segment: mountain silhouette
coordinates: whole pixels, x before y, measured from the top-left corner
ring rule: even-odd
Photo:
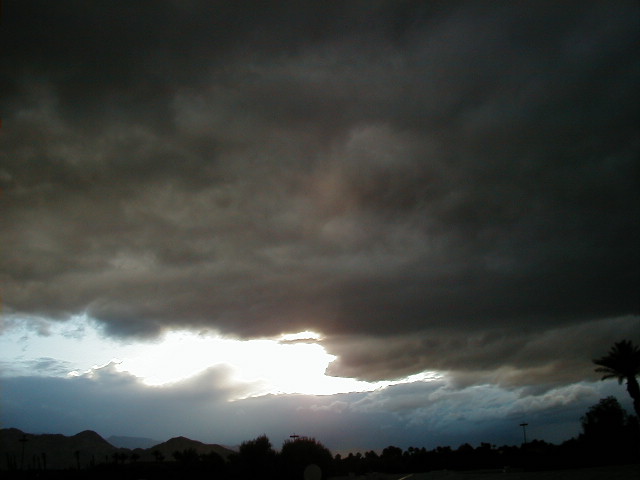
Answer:
[[[60,434],[30,434],[15,428],[0,429],[0,470],[15,469],[84,469],[93,465],[113,462],[116,454],[122,458],[131,458],[133,454],[140,461],[156,461],[158,451],[166,461],[174,460],[173,453],[193,449],[199,454],[207,454],[214,452],[226,460],[235,451],[217,444],[207,444],[180,436],[144,449],[140,448],[131,449],[125,448],[118,448],[93,431],[87,430],[72,436],[67,436]],[[136,437],[114,437],[129,439]]]
[[[96,432],[87,430],[72,436],[67,436],[60,434],[30,434],[14,428],[0,430],[0,464],[3,469],[13,468],[36,469],[52,469],[85,468],[90,465],[107,461],[119,449],[110,444]]]
[[[191,449],[195,450],[198,454],[207,454],[213,452],[219,455],[225,460],[227,460],[229,456],[235,452],[230,449],[217,444],[205,444],[201,442],[189,439],[180,435],[179,437],[174,437],[167,441],[151,447],[147,451],[151,452],[158,451],[163,454],[166,459],[171,459],[174,452],[178,451],[181,452],[185,450]]]

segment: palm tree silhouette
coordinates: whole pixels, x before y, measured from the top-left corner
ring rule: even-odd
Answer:
[[[602,380],[615,377],[620,385],[625,379],[628,393],[632,397],[635,413],[640,419],[640,388],[636,378],[640,373],[640,347],[634,346],[632,342],[628,340],[623,340],[614,343],[607,355],[598,359],[594,359],[593,363],[600,366],[594,370],[604,374]]]

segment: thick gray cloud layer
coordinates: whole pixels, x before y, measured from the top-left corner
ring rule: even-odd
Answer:
[[[333,371],[373,379],[439,368],[458,372],[459,378],[505,381],[511,370],[538,376],[541,384],[585,375],[576,365],[603,351],[619,334],[637,338],[639,276],[640,213],[638,120],[640,68],[638,55],[637,2],[488,3],[468,2],[318,2],[144,2],[8,1],[4,6],[2,37],[6,59],[2,79],[2,277],[5,312],[61,319],[86,311],[114,336],[150,336],[170,327],[209,328],[246,338],[313,328],[327,334],[327,347],[341,356]],[[566,346],[583,337],[587,353]],[[551,343],[558,358],[549,359]]]
[[[616,394],[624,388],[614,383],[581,383],[561,387],[542,394],[530,394],[522,390],[510,391],[489,385],[458,389],[440,381],[405,384],[370,393],[356,393],[331,396],[268,396],[228,402],[229,397],[242,392],[242,386],[229,383],[225,368],[212,368],[189,380],[164,387],[149,388],[127,373],[118,373],[111,364],[80,377],[35,379],[27,377],[4,379],[3,407],[0,416],[3,425],[10,425],[31,433],[43,432],[73,434],[88,428],[97,431],[106,438],[111,435],[141,435],[161,440],[181,435],[207,442],[234,445],[266,433],[277,448],[293,432],[316,437],[335,452],[381,449],[389,445],[428,447],[473,443],[518,444],[521,440],[520,424],[525,419],[530,423],[529,436],[559,443],[579,433],[579,419],[589,407],[606,395]],[[630,401],[622,397],[625,408],[630,409]]]

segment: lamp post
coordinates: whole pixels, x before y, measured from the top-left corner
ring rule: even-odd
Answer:
[[[526,432],[526,428],[528,425],[528,423],[522,423],[518,425],[521,426],[523,430],[523,434],[524,444],[528,443],[527,442]]]

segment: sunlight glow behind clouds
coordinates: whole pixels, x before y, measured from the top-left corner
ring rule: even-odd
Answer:
[[[135,357],[123,360],[119,366],[120,370],[129,372],[144,379],[147,385],[160,385],[177,381],[192,376],[213,365],[226,364],[236,372],[235,377],[238,381],[260,383],[265,390],[259,393],[308,393],[318,378],[323,376],[327,366],[335,357],[327,353],[320,345],[313,343],[303,343],[285,344],[269,339],[242,341],[206,335],[199,335],[184,331],[167,333],[161,343],[142,347]],[[308,385],[308,379],[313,379],[313,383]]]
[[[243,341],[181,331],[168,333],[160,344],[143,347],[135,357],[123,360],[118,366],[118,370],[128,372],[143,379],[144,383],[157,386],[176,382],[197,374],[210,366],[223,364],[231,368],[235,373],[231,378],[241,383],[254,384],[254,389],[246,396],[258,396],[268,394],[300,394],[327,395],[339,393],[372,391],[398,382],[365,382],[349,378],[333,377],[325,374],[327,367],[336,357],[326,352],[323,346],[314,342],[322,337],[314,332],[304,332],[283,335],[280,339],[264,339]],[[402,381],[416,381],[418,377],[414,376]],[[420,374],[420,379],[427,378]]]
[[[320,343],[323,335],[308,331],[284,334],[277,338],[242,340],[227,338],[204,332],[194,333],[186,330],[167,332],[161,340],[155,342],[122,344],[103,337],[92,321],[85,316],[78,316],[65,323],[46,322],[48,335],[41,334],[41,328],[35,332],[25,322],[17,322],[0,336],[3,354],[0,361],[12,367],[3,374],[13,376],[28,375],[58,376],[65,367],[69,376],[77,376],[97,370],[113,362],[118,371],[127,372],[141,379],[145,385],[159,387],[188,379],[214,366],[226,366],[232,372],[230,382],[252,386],[249,390],[243,390],[243,398],[272,394],[293,394],[328,395],[340,393],[373,391],[390,385],[441,378],[438,374],[424,373],[393,381],[370,382],[326,375],[327,368],[337,357],[328,353]],[[33,372],[33,365],[42,364],[42,358],[47,358],[47,364],[57,363],[46,371]]]

